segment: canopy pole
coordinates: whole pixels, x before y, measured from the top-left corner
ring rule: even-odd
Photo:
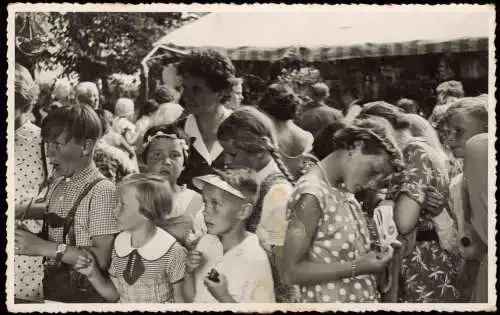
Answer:
[[[141,63],[142,65],[146,63],[147,63],[147,62],[150,58],[153,55],[157,52],[160,47],[161,49],[161,46],[156,46],[142,59]]]
[[[144,101],[148,100],[149,96],[148,97],[149,91],[149,68],[147,64],[147,62],[145,62],[141,63],[142,67],[141,66],[142,71],[142,75],[143,77],[141,81],[143,85],[143,93]]]

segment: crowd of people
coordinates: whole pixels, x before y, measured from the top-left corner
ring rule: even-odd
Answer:
[[[346,92],[345,110],[334,109],[326,103],[330,90],[325,83],[312,84],[308,103],[288,85],[277,81],[269,86],[257,104],[245,104],[234,66],[224,53],[202,49],[182,58],[177,68],[183,84],[180,93],[166,84],[157,88],[152,99],[140,105],[131,98],[118,98],[113,111],[103,110],[98,86],[85,81],[48,103],[43,114],[32,112],[39,90],[28,70],[17,64],[15,71],[15,297],[18,302],[51,300],[72,303],[206,303],[229,302],[235,303],[434,302],[487,302],[488,192],[488,98],[484,95],[465,97],[460,81],[444,82],[436,88],[439,102],[430,118],[423,117],[415,101],[403,98],[395,105],[380,100],[365,102]]]

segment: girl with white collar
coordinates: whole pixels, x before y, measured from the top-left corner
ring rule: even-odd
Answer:
[[[172,192],[169,184],[158,176],[147,174],[132,174],[118,185],[119,205],[115,212],[122,232],[118,234],[114,242],[111,264],[107,274],[101,271],[96,265],[94,257],[87,251],[85,256],[80,256],[74,268],[86,276],[94,287],[107,301],[125,303],[166,303],[183,302],[182,290],[181,286],[185,270],[186,250],[176,240],[172,235],[157,226],[172,209]]]

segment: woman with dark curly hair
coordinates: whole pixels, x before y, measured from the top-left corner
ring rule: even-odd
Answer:
[[[364,128],[348,125],[339,129],[330,139],[333,144],[333,150],[297,182],[296,186],[288,205],[288,215],[289,221],[284,250],[285,276],[286,282],[300,285],[300,302],[319,303],[337,302],[346,303],[377,302],[381,300],[377,287],[376,274],[383,271],[392,259],[393,253],[392,246],[383,247],[379,252],[371,249],[372,242],[365,218],[360,205],[353,194],[368,187],[376,188],[382,179],[403,167],[401,153],[397,148],[395,142],[385,130],[378,128]]]
[[[231,61],[226,55],[214,50],[204,50],[194,52],[190,55],[185,57],[178,65],[178,72],[183,80],[183,91],[181,97],[181,102],[189,115],[178,122],[188,135],[195,138],[191,157],[185,170],[179,179],[179,184],[187,184],[189,188],[197,189],[192,184],[192,178],[212,173],[212,168],[222,169],[224,164],[223,149],[217,139],[217,130],[219,126],[232,112],[223,105],[229,100],[232,87],[232,81],[235,76],[235,69]]]
[[[279,153],[283,156],[283,161],[291,172],[294,177],[299,177],[304,173],[308,166],[307,162],[311,160],[310,152],[312,148],[312,144],[314,140],[313,135],[296,125],[293,120],[301,101],[300,99],[289,85],[284,83],[275,83],[269,86],[258,104],[259,108],[271,117],[274,123],[277,133],[279,148]]]

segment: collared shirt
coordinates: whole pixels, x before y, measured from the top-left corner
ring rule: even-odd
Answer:
[[[225,253],[224,254],[222,244],[216,235],[205,235],[199,242],[196,249],[201,252],[205,260],[205,264],[194,274],[196,293],[193,303],[216,303],[218,302],[210,293],[203,282],[205,278],[213,267],[219,274],[223,274],[227,279],[228,287],[228,291],[232,298],[239,303],[271,303],[275,302],[274,287],[270,264],[266,253],[262,248],[256,235],[248,232],[248,235],[242,242]]]
[[[186,249],[180,245],[172,235],[162,229],[157,227],[156,232],[152,239],[143,246],[137,249],[132,247],[131,242],[131,234],[127,231],[122,232],[115,238],[111,264],[109,270],[110,278],[117,289],[120,296],[120,303],[170,303],[174,302],[173,285],[177,283],[183,279],[185,271],[185,261],[187,253]],[[134,250],[136,250],[142,261],[144,268],[143,274],[131,285],[126,282],[124,276],[131,255]]]
[[[116,188],[114,184],[107,180],[103,180],[95,185],[85,197],[81,201],[77,209],[74,220],[74,226],[76,246],[92,246],[92,237],[97,236],[112,235],[119,232],[114,209],[117,205]],[[49,200],[48,211],[57,214],[62,217],[66,217],[79,195],[87,185],[96,179],[103,176],[99,171],[94,163],[90,165],[71,177],[61,179],[55,184]],[[49,239],[54,242],[63,243],[63,227],[60,228],[49,228]]]
[[[272,186],[263,198],[261,219],[256,232],[260,240],[262,245],[266,250],[270,250],[271,245],[283,246],[286,234],[287,224],[286,215],[287,203],[289,198],[293,192],[293,186],[289,183],[279,183]],[[281,172],[278,167],[275,161],[271,160],[266,167],[265,167],[256,173],[257,180],[260,184],[270,175],[277,172]]]
[[[216,140],[211,149],[209,151],[204,141],[195,117],[195,116],[191,114],[186,118],[185,131],[190,137],[195,137],[196,139],[193,146],[198,152],[206,161],[209,165],[222,153],[223,149],[219,142]],[[226,119],[232,112],[232,111],[223,107],[224,119]]]

